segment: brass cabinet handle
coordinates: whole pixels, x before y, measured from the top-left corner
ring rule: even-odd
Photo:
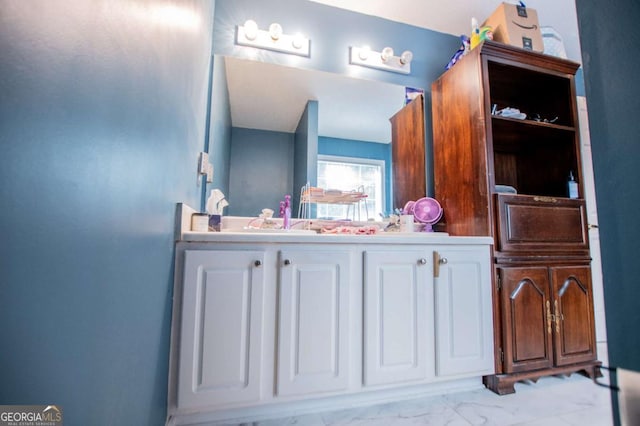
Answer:
[[[262,264],[263,263],[259,260],[256,260],[254,263],[255,267],[260,267]]]
[[[563,316],[560,312],[558,306],[558,300],[556,299],[554,303],[554,308],[556,327],[556,333],[560,333],[560,320],[564,320]]]
[[[534,199],[534,201],[541,202],[556,203],[557,201],[557,199],[553,197],[541,196],[535,196]]]
[[[546,302],[546,308],[547,326],[548,334],[552,334],[552,328],[553,316],[551,313],[551,307],[550,302],[548,299]]]
[[[441,257],[439,253],[436,251],[434,251],[433,254],[434,275],[435,278],[439,277],[440,265],[443,265],[448,263],[448,262],[447,258]]]

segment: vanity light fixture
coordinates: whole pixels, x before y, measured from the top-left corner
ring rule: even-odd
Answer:
[[[267,30],[260,30],[256,22],[252,20],[248,20],[241,26],[237,26],[236,39],[236,44],[270,50],[302,56],[310,57],[310,40],[299,33],[292,35],[284,34],[282,26],[278,23],[272,23]]]
[[[413,58],[412,52],[408,50],[404,51],[400,56],[395,56],[392,47],[386,47],[380,52],[371,51],[369,47],[358,47],[352,46],[350,49],[350,64],[368,67],[405,74],[411,74],[410,64]]]

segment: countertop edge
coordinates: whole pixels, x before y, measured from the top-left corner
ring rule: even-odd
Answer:
[[[392,235],[388,234],[366,235],[347,235],[325,234],[310,235],[306,234],[256,234],[240,232],[196,232],[188,231],[183,233],[181,242],[207,243],[267,243],[280,244],[284,243],[361,244],[408,244],[412,245],[439,244],[493,245],[492,237],[472,236],[426,235],[415,233]]]

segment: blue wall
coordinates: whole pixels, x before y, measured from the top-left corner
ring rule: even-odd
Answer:
[[[273,209],[276,217],[279,212],[279,202],[284,199],[284,194],[291,194],[293,186],[293,165],[294,135],[290,133],[267,131],[251,129],[233,128],[232,132],[231,159],[229,201],[228,214],[238,216],[258,216],[263,208]]]
[[[317,165],[309,159],[317,157],[317,143],[318,101],[310,101],[300,119],[295,133],[290,133],[233,127],[229,140],[230,150],[229,193],[227,198],[230,204],[225,214],[237,216],[258,216],[264,207],[275,211],[275,216],[279,216],[279,204],[287,193],[292,196],[292,215],[297,216],[300,189],[308,180],[315,184],[317,172]]]
[[[637,162],[640,157],[640,122],[637,115],[640,110],[640,90],[637,72],[640,67],[640,59],[637,54],[638,42],[636,35],[640,16],[640,4],[635,0],[622,0],[610,3],[604,9],[598,0],[577,0],[576,4],[581,40],[586,92],[588,102],[591,145],[593,156],[602,260],[609,360],[611,366],[640,372],[640,285],[640,263],[637,256],[640,251],[640,233],[638,225],[638,212],[640,208],[640,169]],[[614,405],[614,414],[619,414]]]
[[[196,159],[204,145],[213,9],[213,2],[192,0],[167,1],[137,0],[68,0],[63,3],[48,0],[2,1],[0,16],[0,151],[0,198],[2,202],[0,266],[0,404],[58,404],[64,409],[65,425],[163,425],[166,409],[175,207],[177,202],[199,204],[201,188],[197,186]],[[182,10],[186,21],[168,23],[152,19],[164,13]]]

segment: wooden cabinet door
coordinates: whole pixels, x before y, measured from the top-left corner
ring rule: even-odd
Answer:
[[[407,382],[427,379],[430,360],[427,356],[427,349],[433,345],[433,317],[431,310],[433,305],[432,274],[433,269],[431,260],[426,258],[426,251],[422,250],[400,250],[368,251],[364,253],[364,358],[364,386]]]
[[[591,276],[589,266],[551,267],[554,322],[555,342],[555,363],[559,366],[594,360],[596,359],[595,333]]]
[[[553,365],[551,306],[549,290],[548,267],[502,267],[497,269],[500,285],[500,303],[502,319],[503,350],[504,354],[503,369],[505,373],[512,373],[547,368]]]
[[[420,95],[390,118],[392,133],[392,141],[391,145],[392,155],[393,195],[393,207],[402,208],[407,201],[419,199],[426,196],[425,138],[424,117],[424,95]]]
[[[436,326],[435,330],[436,362],[436,375],[441,376],[484,375],[494,373],[494,359],[491,272],[489,246],[465,248],[443,247],[433,254],[434,264],[438,263],[435,281],[435,310]]]
[[[257,401],[260,396],[261,363],[263,356],[263,325],[265,276],[263,271],[265,254],[259,251],[196,251],[186,250],[185,255],[184,280],[177,404],[179,408],[191,408],[221,406],[236,402]]]
[[[349,348],[348,344],[349,322],[349,293],[351,258],[349,251],[316,251],[293,250],[280,252],[279,322],[278,327],[277,382],[277,396],[297,395],[347,389],[348,383]]]

